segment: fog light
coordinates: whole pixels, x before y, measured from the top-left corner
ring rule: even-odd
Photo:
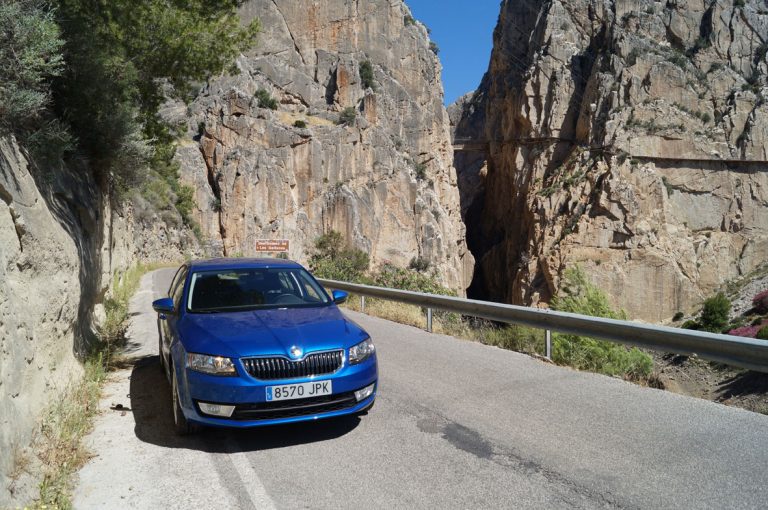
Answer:
[[[204,414],[216,416],[229,417],[231,416],[236,406],[230,405],[225,405],[205,403],[200,402],[199,405],[200,409]]]
[[[362,389],[355,391],[355,397],[358,402],[363,400],[369,397],[373,392],[375,387],[375,383]]]

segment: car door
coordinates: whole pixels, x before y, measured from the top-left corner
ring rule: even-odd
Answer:
[[[159,318],[161,333],[161,354],[164,360],[169,360],[170,352],[170,348],[177,336],[177,327],[182,305],[182,299],[184,287],[188,270],[187,266],[182,266],[177,272],[169,289],[168,295],[173,299],[175,312],[174,314],[161,315]]]

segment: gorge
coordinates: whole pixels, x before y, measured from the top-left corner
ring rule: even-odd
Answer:
[[[388,262],[403,268],[418,260],[456,294],[523,305],[546,306],[558,292],[565,269],[578,265],[630,318],[660,323],[697,310],[703,300],[732,280],[746,278],[764,266],[768,257],[768,8],[766,0],[637,0],[502,1],[488,70],[476,90],[445,109],[437,50],[425,25],[416,20],[403,0],[248,0],[238,8],[243,23],[260,19],[259,44],[239,55],[232,67],[201,84],[189,98],[165,97],[159,115],[179,136],[174,142],[179,184],[188,186],[195,203],[188,222],[172,207],[153,209],[145,189],[128,199],[118,197],[112,180],[88,167],[79,154],[54,164],[38,161],[12,129],[0,137],[0,452],[0,484],[0,508],[25,498],[11,492],[15,458],[30,442],[49,403],[83,371],[78,361],[96,344],[114,279],[138,262],[176,262],[196,256],[252,256],[255,239],[289,238],[290,257],[307,264],[317,238],[333,229],[369,256],[374,268]]]

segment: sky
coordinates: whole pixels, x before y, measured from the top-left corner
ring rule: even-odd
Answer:
[[[500,10],[499,0],[405,0],[415,18],[431,29],[431,38],[440,48],[439,54],[443,67],[443,80],[445,91],[445,104],[449,105],[462,95],[477,88],[483,75],[488,67],[492,45],[492,36]]]

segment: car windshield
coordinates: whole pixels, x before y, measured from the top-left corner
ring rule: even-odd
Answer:
[[[296,308],[328,305],[331,301],[327,294],[309,274],[306,270],[299,268],[263,268],[259,269],[231,269],[194,272],[191,277],[186,310],[193,313],[207,313],[266,308]]]

